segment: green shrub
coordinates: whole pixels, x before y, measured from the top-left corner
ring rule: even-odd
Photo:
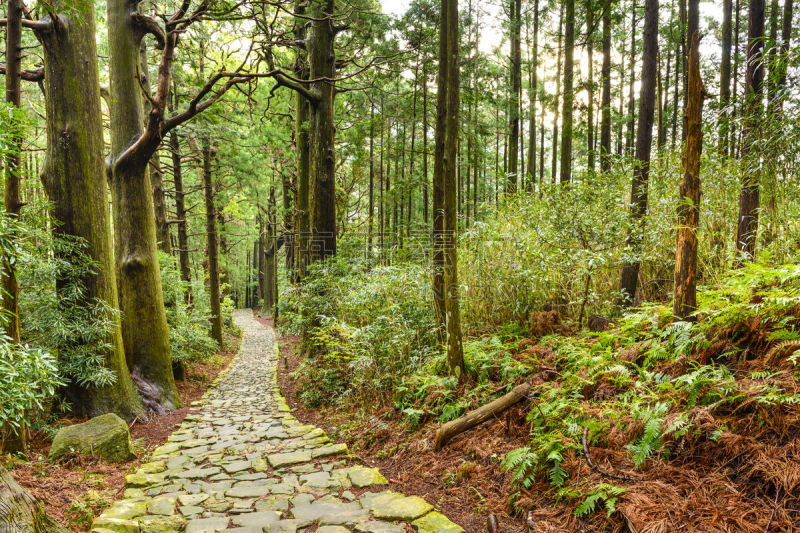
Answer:
[[[104,386],[114,382],[117,376],[105,366],[105,358],[111,347],[109,341],[120,313],[100,299],[87,299],[85,280],[98,267],[88,254],[85,241],[73,236],[49,233],[45,227],[34,224],[21,224],[18,231],[20,246],[17,257],[18,277],[20,285],[19,304],[23,340],[56,356],[59,376],[67,383],[72,382],[85,386]],[[46,203],[28,207],[29,220],[47,209]],[[34,286],[37,290],[24,290]]]
[[[0,340],[0,427],[2,431],[0,438],[0,449],[3,449],[3,444],[9,431],[17,432],[31,423],[31,415],[42,412],[48,403],[55,395],[57,388],[64,384],[59,377],[59,368],[55,357],[44,351],[13,343],[5,335]]]
[[[165,253],[160,253],[161,278],[170,337],[170,344],[173,363],[181,363],[203,359],[212,355],[220,348],[210,336],[210,307],[207,296],[201,283],[193,286],[194,303],[190,306],[185,303],[185,294],[188,289],[188,284],[182,280],[174,258]]]

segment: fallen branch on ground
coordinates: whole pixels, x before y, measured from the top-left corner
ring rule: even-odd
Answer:
[[[436,432],[434,448],[437,451],[441,450],[452,437],[475,426],[476,426],[502,412],[527,397],[531,389],[531,385],[526,383],[518,386],[500,398],[469,412],[457,419],[449,422],[441,426]]]

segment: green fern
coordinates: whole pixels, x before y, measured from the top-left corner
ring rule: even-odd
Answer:
[[[512,483],[518,486],[521,486],[527,489],[531,487],[533,483],[535,470],[539,462],[537,454],[533,453],[530,447],[523,447],[509,451],[502,461],[502,469],[511,473]]]
[[[586,496],[582,503],[575,509],[574,513],[579,519],[595,512],[599,503],[602,503],[608,517],[616,511],[616,505],[619,496],[626,492],[624,488],[604,483],[600,483],[593,488]]]

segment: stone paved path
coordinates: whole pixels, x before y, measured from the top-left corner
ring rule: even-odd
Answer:
[[[333,444],[321,429],[301,423],[293,417],[277,386],[276,365],[278,350],[273,330],[258,323],[247,310],[235,312],[234,319],[244,334],[240,351],[229,368],[193,407],[183,423],[137,472],[126,476],[124,498],[105,511],[93,524],[92,533],[241,532],[393,533],[416,532],[463,533],[463,529],[451,522],[420,497],[409,497],[387,490],[387,482],[377,469],[349,465],[346,444]]]

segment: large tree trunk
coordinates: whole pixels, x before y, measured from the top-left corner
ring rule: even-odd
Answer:
[[[656,75],[658,48],[658,0],[645,0],[645,24],[643,36],[643,60],[642,64],[638,119],[634,169],[631,192],[631,216],[632,228],[627,241],[636,259],[624,266],[621,277],[620,288],[628,302],[633,301],[636,295],[640,265],[640,257],[643,245],[641,230],[645,221],[648,198],[648,183],[651,152],[656,86]]]
[[[309,133],[310,105],[306,98],[299,93],[295,93],[295,100],[296,111],[295,116],[296,171],[297,175],[296,219],[295,224],[297,234],[296,263],[296,281],[305,277],[310,260],[309,255],[309,245],[311,237],[310,192],[310,154]],[[308,75],[307,58],[303,50],[299,48],[295,62],[295,73],[299,79],[306,79]],[[294,29],[294,38],[301,42],[306,40],[305,20],[298,20]],[[305,12],[306,1],[299,1],[295,8],[295,12],[302,16]]]
[[[688,63],[688,94],[686,111],[684,115],[685,127],[687,134],[683,157],[683,180],[680,187],[678,214],[678,225],[674,279],[673,314],[684,320],[690,319],[697,307],[696,295],[697,261],[700,190],[700,159],[702,148],[702,113],[704,90],[700,74],[699,46],[700,36],[697,26],[698,16],[698,0],[691,0],[689,6],[689,29],[690,43]]]
[[[749,14],[748,45],[745,92],[745,114],[741,155],[743,161],[744,173],[739,203],[738,221],[736,243],[740,256],[737,260],[737,267],[745,261],[751,261],[755,259],[760,197],[759,182],[759,156],[757,151],[752,149],[756,139],[759,122],[762,117],[764,69],[762,54],[764,46],[764,0],[750,0]]]
[[[6,34],[6,68],[5,99],[8,104],[16,108],[20,108],[21,86],[21,36],[22,4],[21,0],[9,0],[7,9]],[[3,256],[2,275],[2,304],[5,322],[5,334],[11,342],[19,343],[21,339],[18,300],[19,287],[16,274],[16,252],[11,246]],[[4,159],[5,169],[5,184],[4,199],[6,216],[18,220],[22,205],[19,192],[21,173],[23,169],[21,156],[22,138],[20,124],[12,124],[12,137]],[[15,429],[10,426],[0,427],[3,437],[0,452],[17,452],[25,450],[27,430],[25,424]],[[12,231],[10,238],[12,242],[17,240],[16,232]]]
[[[209,285],[208,285],[211,314],[209,319],[211,324],[211,337],[222,347],[222,322],[220,300],[220,284],[218,260],[217,234],[212,167],[213,153],[208,139],[203,139],[202,154],[203,161],[202,182],[206,214],[206,226]]]
[[[367,231],[367,242],[365,258],[368,260],[371,259],[372,253],[373,229],[374,199],[374,133],[374,104],[370,104],[370,133],[369,156],[369,185],[368,196],[369,208],[367,222],[368,226]]]
[[[45,105],[47,121],[47,152],[42,171],[42,180],[53,207],[53,218],[57,221],[56,231],[86,240],[88,253],[97,265],[96,271],[84,279],[87,301],[101,300],[114,310],[119,307],[108,207],[99,83],[94,21],[94,4],[90,2],[59,1],[52,7],[65,13],[57,16],[54,30],[36,32],[44,47],[45,79]],[[127,367],[119,321],[114,319],[104,366],[116,374],[115,384],[99,387],[85,387],[76,382],[69,385],[66,393],[76,415],[93,417],[111,411],[128,420],[145,414]]]
[[[7,9],[6,42],[6,60],[5,99],[7,103],[16,108],[20,108],[21,86],[21,40],[22,0],[9,0]],[[18,219],[23,205],[20,198],[20,174],[22,170],[22,138],[20,125],[15,124],[12,138],[4,159],[5,175],[4,203],[6,214],[13,219]],[[14,250],[9,250],[3,259],[2,286],[2,302],[5,313],[5,334],[15,343],[20,343],[20,325],[18,305],[19,286],[17,280],[15,254]],[[11,240],[15,240],[15,235],[11,234]]]
[[[109,0],[107,5],[108,17],[110,64],[111,161],[110,165],[117,267],[119,274],[119,293],[123,324],[123,336],[127,361],[132,373],[143,382],[140,387],[146,393],[148,405],[156,411],[180,407],[180,401],[173,377],[168,329],[166,320],[157,251],[152,189],[147,168],[151,154],[120,158],[134,140],[142,135],[144,128],[142,95],[138,77],[139,49],[143,33],[135,26],[133,18],[137,8],[136,0]]]
[[[282,232],[284,237],[285,247],[285,259],[286,273],[289,280],[293,279],[294,265],[294,250],[296,246],[295,232],[293,225],[293,197],[292,174],[289,172],[282,172],[282,196],[284,216]]]
[[[458,228],[457,221],[456,188],[459,100],[459,52],[458,13],[457,0],[442,0],[440,39],[445,42],[445,46],[439,48],[446,53],[440,56],[440,61],[445,63],[444,76],[440,77],[438,90],[446,94],[444,112],[443,172],[441,176],[444,195],[444,286],[446,321],[446,340],[449,371],[461,381],[465,379],[465,371],[460,320],[460,309],[457,262]]]
[[[334,84],[323,79],[333,79],[335,75],[335,58],[334,41],[335,37],[333,0],[311,0],[311,33],[309,41],[309,75],[311,80],[324,80],[310,83],[310,89],[319,99],[311,104],[310,128],[311,136],[310,195],[311,204],[310,209],[314,243],[310,253],[311,261],[323,259],[336,254],[337,234],[336,221],[334,119],[333,110],[335,91]]]
[[[440,343],[444,344],[446,328],[445,290],[444,274],[445,210],[444,169],[447,98],[446,82],[447,78],[447,64],[446,60],[447,50],[446,31],[443,26],[440,30],[439,55],[437,87],[436,116],[434,138],[433,200],[433,294],[437,336]],[[442,22],[446,19],[446,0],[442,0],[441,8]]]
[[[568,185],[571,180],[572,154],[573,99],[574,101],[573,88],[574,43],[575,33],[575,0],[566,0],[565,8],[564,57],[564,75],[563,102],[561,138],[560,181],[561,185]]]
[[[600,135],[600,153],[601,171],[608,172],[611,166],[611,59],[611,9],[609,8],[604,10],[602,20],[602,35],[603,57],[601,70],[602,84],[602,103]]]

